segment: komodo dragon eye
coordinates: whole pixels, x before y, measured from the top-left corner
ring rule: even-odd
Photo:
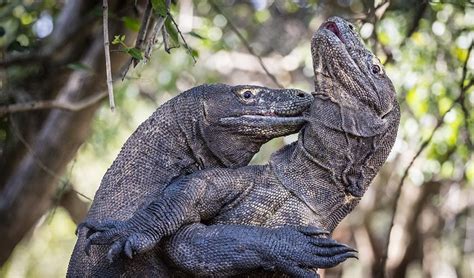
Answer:
[[[250,91],[246,91],[242,94],[243,98],[248,99],[250,99],[253,95]]]
[[[372,73],[377,74],[381,71],[381,70],[380,66],[376,65],[372,65]]]

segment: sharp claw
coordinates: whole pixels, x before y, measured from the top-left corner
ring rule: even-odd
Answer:
[[[133,258],[133,251],[131,245],[131,243],[128,239],[125,243],[124,251],[127,256],[131,259]]]
[[[358,260],[359,259],[357,254],[355,253],[350,253],[350,257],[349,255],[348,258],[354,258]]]
[[[113,250],[111,249],[110,248],[107,254],[107,258],[109,262],[109,264],[112,264],[114,260],[114,257],[112,253]]]
[[[312,238],[311,241],[312,244],[316,246],[325,247],[337,247],[342,245],[333,239],[329,238]]]
[[[315,255],[317,256],[324,257],[330,257],[334,256],[348,253],[352,252],[353,249],[345,246],[338,246],[334,247],[328,247],[330,248],[324,247],[312,247],[311,251],[310,252]]]
[[[111,263],[118,257],[122,250],[122,242],[118,241],[115,241],[117,242],[113,243],[109,250],[107,254],[107,257],[110,263]]]

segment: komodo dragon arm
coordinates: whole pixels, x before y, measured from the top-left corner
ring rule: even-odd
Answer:
[[[354,257],[354,250],[331,239],[323,237],[314,238],[327,233],[314,227],[304,228],[289,227],[277,228],[268,228],[237,225],[216,225],[207,227],[199,223],[183,229],[175,239],[180,246],[192,247],[193,251],[187,254],[204,254],[205,250],[213,250],[215,255],[207,257],[197,264],[178,251],[179,247],[170,254],[186,270],[199,269],[202,274],[231,273],[260,268],[275,269],[289,274],[310,273],[306,268],[314,268],[334,266],[350,257]],[[219,168],[201,171],[195,174],[185,177],[170,185],[160,197],[145,208],[139,211],[127,221],[111,221],[103,223],[85,223],[89,229],[86,250],[92,245],[110,245],[108,260],[114,260],[123,250],[127,256],[131,257],[135,254],[150,250],[164,237],[175,233],[185,225],[210,219],[218,213],[222,207],[236,199],[240,194],[255,183],[263,182],[264,174],[262,166],[249,166],[236,169]],[[229,259],[238,247],[243,247],[247,255],[234,257],[230,264]],[[228,256],[219,256],[228,252]]]
[[[300,227],[290,226],[285,226],[277,228],[265,228],[256,226],[238,225],[213,225],[209,226],[199,223],[195,223],[182,228],[168,240],[164,243],[164,249],[169,257],[179,269],[198,276],[231,276],[249,272],[253,270],[262,270],[276,271],[297,277],[319,277],[312,269],[333,267],[351,257],[356,257],[355,250],[331,239],[319,236],[324,235],[319,228],[307,226]]]

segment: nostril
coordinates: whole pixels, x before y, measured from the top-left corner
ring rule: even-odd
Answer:
[[[305,94],[301,92],[296,95],[299,97],[305,97]]]

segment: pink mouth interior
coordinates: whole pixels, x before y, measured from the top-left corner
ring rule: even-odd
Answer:
[[[337,23],[331,22],[333,21],[328,21],[323,24],[323,28],[324,28],[330,31],[336,35],[343,43],[344,41],[342,37],[339,29],[336,24]]]

